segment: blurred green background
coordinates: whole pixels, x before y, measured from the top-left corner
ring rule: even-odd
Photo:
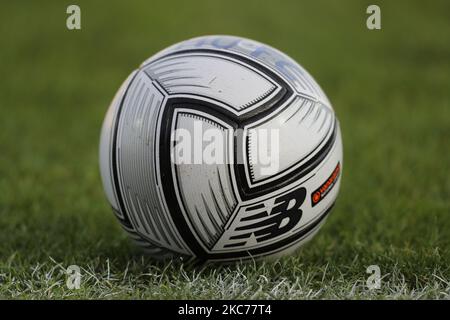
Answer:
[[[39,298],[115,298],[309,298],[313,297],[364,298],[448,298],[450,293],[450,181],[449,177],[450,161],[450,2],[446,1],[210,1],[124,1],[115,3],[104,1],[3,1],[0,5],[0,223],[0,297]],[[344,169],[342,189],[335,209],[318,235],[296,255],[277,262],[192,269],[178,263],[162,264],[143,256],[130,242],[112,213],[103,194],[98,167],[98,140],[103,117],[114,94],[126,76],[146,58],[175,42],[206,34],[228,34],[251,38],[273,46],[293,57],[313,75],[331,100],[341,123],[344,145]],[[64,269],[73,263],[82,267],[83,281],[81,290],[68,290],[65,285]],[[365,289],[366,267],[373,264],[380,265],[384,284],[378,292]],[[366,29],[366,8],[370,3],[381,6],[382,30]],[[66,27],[66,8],[70,3],[81,6],[81,30],[70,31]]]

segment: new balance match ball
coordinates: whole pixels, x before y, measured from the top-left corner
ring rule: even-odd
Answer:
[[[270,46],[246,39],[228,36],[207,36],[192,39],[176,44],[152,56],[131,73],[118,91],[109,108],[103,124],[100,145],[100,165],[102,180],[107,198],[121,224],[134,240],[150,254],[159,258],[192,258],[211,261],[228,261],[280,256],[292,252],[314,236],[325,221],[338,195],[342,166],[342,144],[339,123],[330,102],[320,87],[308,72],[291,58]]]

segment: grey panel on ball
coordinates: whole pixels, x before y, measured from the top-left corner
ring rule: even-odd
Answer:
[[[175,229],[169,213],[165,211],[162,201],[162,191],[157,179],[155,147],[156,143],[156,124],[164,97],[154,86],[148,76],[140,71],[129,86],[122,104],[122,108],[117,130],[117,160],[118,178],[125,208],[135,232],[147,239],[150,243],[182,253],[187,253],[186,248]]]
[[[122,100],[130,82],[135,76],[136,71],[133,71],[120,87],[113,99],[104,120],[101,132],[101,140],[99,151],[99,159],[101,176],[107,198],[113,209],[113,212],[117,215],[120,220],[124,219],[123,213],[120,211],[117,193],[114,187],[113,176],[113,167],[112,158],[114,139],[114,124],[116,123],[116,119]]]
[[[154,56],[146,60],[142,65],[146,65],[159,58],[164,55],[171,54],[178,51],[195,50],[211,50],[219,52],[235,53],[244,56],[260,63],[269,68],[287,81],[296,92],[301,95],[307,97],[331,107],[329,100],[319,85],[309,73],[309,72],[291,58],[282,52],[266,44],[263,44],[253,40],[239,37],[224,35],[214,35],[210,36],[204,36],[190,39],[177,44],[163,50]]]
[[[233,190],[231,167],[228,160],[208,164],[196,164],[194,160],[189,163],[181,163],[178,152],[175,148],[173,170],[176,176],[174,183],[178,185],[181,204],[185,210],[186,217],[196,234],[207,248],[211,249],[214,244],[224,231],[224,227],[237,205],[237,200]],[[203,133],[213,128],[215,133],[220,133],[221,142],[223,158],[228,159],[232,156],[232,130],[226,124],[217,119],[213,120],[212,116],[204,117],[200,111],[179,109],[174,117],[173,129],[194,132],[194,126],[201,122]],[[199,142],[195,140],[194,144]]]
[[[277,113],[269,115],[253,123],[246,128],[248,136],[248,142],[247,149],[249,159],[248,170],[249,183],[256,186],[259,181],[264,179],[267,181],[286,175],[316,154],[327,140],[332,134],[334,126],[334,115],[331,109],[319,102],[313,101],[304,97],[296,96],[281,110]],[[271,143],[270,139],[262,140],[260,136],[261,131],[267,131],[268,135],[276,133],[276,144]],[[261,154],[273,154],[278,156],[273,159],[267,159],[266,163],[253,161],[252,160],[261,158]],[[276,151],[272,149],[276,147]]]
[[[281,87],[262,73],[241,61],[230,58],[224,55],[204,54],[179,54],[159,60],[145,67],[144,70],[151,78],[157,80],[160,85],[170,94],[178,94],[185,93],[208,97],[217,100],[230,106],[237,111],[241,111],[249,107],[254,108],[269,100],[281,90]]]

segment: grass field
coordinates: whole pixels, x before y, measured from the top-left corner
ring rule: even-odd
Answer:
[[[10,1],[0,4],[0,69],[2,73],[0,84],[0,298],[195,298],[259,298],[263,299],[338,298],[430,298],[449,299],[450,295],[450,91],[449,2],[378,1],[382,14],[382,30],[370,31],[366,28],[366,8],[372,1],[284,1],[277,5],[276,1],[185,1],[175,2],[124,1],[119,4],[78,0],[82,13],[82,31],[66,30],[66,7],[73,2]],[[318,235],[295,255],[277,261],[197,268],[183,266],[180,262],[158,263],[142,255],[129,240],[111,211],[104,196],[98,169],[98,140],[103,117],[111,99],[125,77],[144,60],[157,51],[177,41],[204,34],[232,34],[255,39],[270,44],[289,54],[311,72],[327,93],[336,110],[343,132],[345,162],[341,192],[336,207]],[[65,269],[72,263],[81,267],[81,290],[67,289]],[[380,290],[369,290],[366,286],[368,265],[379,265],[383,277]]]

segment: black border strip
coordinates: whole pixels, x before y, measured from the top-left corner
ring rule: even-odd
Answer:
[[[128,85],[124,92],[117,110],[115,117],[115,121],[113,129],[113,138],[112,136],[113,143],[112,148],[111,161],[113,177],[113,187],[116,193],[120,211],[123,217],[123,220],[118,217],[120,222],[127,228],[134,230],[134,228],[131,222],[126,209],[122,195],[122,191],[120,185],[118,175],[117,143],[118,131],[119,124],[124,102],[128,93],[129,89],[139,73],[138,70],[129,81]]]

